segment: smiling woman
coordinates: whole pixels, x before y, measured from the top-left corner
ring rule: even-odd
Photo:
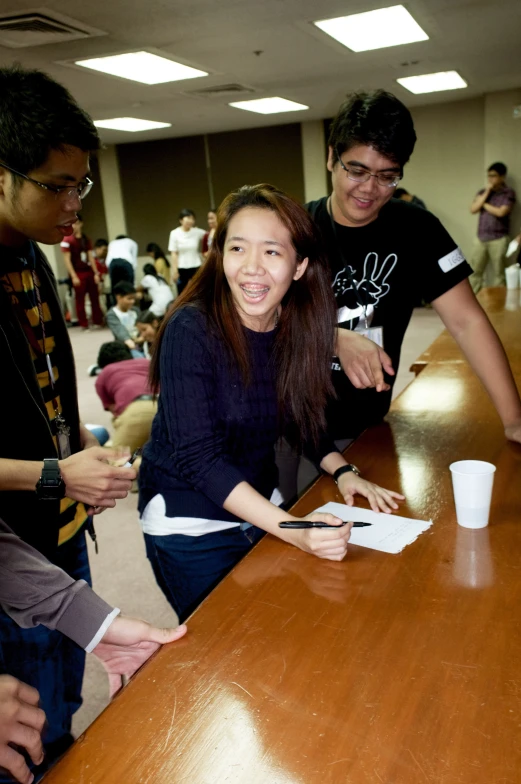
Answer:
[[[311,519],[328,523],[329,527],[318,529],[280,529],[279,522],[296,519],[276,506],[277,472],[273,447],[282,432],[304,447],[305,453],[331,475],[337,472],[339,488],[349,504],[354,493],[361,492],[385,512],[394,506],[393,495],[356,476],[324,432],[324,410],[330,390],[330,363],[333,352],[335,313],[328,264],[321,252],[314,224],[306,211],[291,198],[270,185],[245,186],[227,197],[219,209],[216,231],[208,259],[173,306],[158,335],[152,361],[152,382],[161,393],[150,440],[145,448],[140,474],[140,509],[148,556],[159,584],[181,619],[186,618],[231,568],[268,532],[322,559],[343,560],[351,527],[330,514],[311,515]]]

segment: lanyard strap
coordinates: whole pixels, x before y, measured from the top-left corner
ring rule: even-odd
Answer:
[[[363,290],[359,289],[354,278],[349,264],[344,255],[337,228],[332,212],[332,199],[330,195],[327,202],[326,207],[330,220],[333,234],[339,256],[344,267],[344,272],[353,292],[356,302],[363,310],[363,314],[366,330],[368,327],[367,313],[368,303],[368,293],[365,291],[366,297],[362,299]]]

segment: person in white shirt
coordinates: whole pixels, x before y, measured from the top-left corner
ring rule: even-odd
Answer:
[[[135,274],[137,267],[138,247],[137,243],[126,235],[118,235],[117,238],[109,243],[106,261],[106,265],[110,275],[112,292],[117,284],[122,281],[127,281],[133,285]]]
[[[195,213],[188,209],[183,209],[179,216],[180,226],[170,232],[168,249],[171,253],[172,279],[176,280],[179,275],[178,292],[180,293],[197,271],[203,261],[202,252],[202,240],[206,231],[195,226]]]
[[[146,290],[152,302],[149,309],[155,316],[160,317],[164,316],[168,307],[174,298],[172,291],[163,277],[158,274],[153,264],[145,264],[143,270],[144,276],[137,290]]]

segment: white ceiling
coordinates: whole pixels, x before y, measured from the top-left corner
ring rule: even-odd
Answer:
[[[321,0],[185,0],[67,0],[42,0],[46,9],[102,31],[107,35],[62,43],[14,49],[0,46],[0,64],[5,65],[16,61],[25,66],[41,68],[66,85],[94,119],[129,116],[173,123],[171,128],[132,134],[101,129],[104,143],[139,141],[264,126],[332,116],[345,94],[351,90],[381,87],[392,91],[410,106],[469,98],[489,92],[521,86],[521,2],[517,0],[419,0],[404,3],[431,39],[425,42],[354,54],[314,27],[310,22],[395,4],[400,0]],[[144,48],[162,53],[209,72],[210,76],[163,85],[147,86],[73,66],[73,60]],[[394,81],[401,76],[457,69],[469,84],[468,89],[415,97]],[[229,107],[227,101],[276,95],[309,105],[310,111],[268,116],[256,115]],[[190,94],[197,89],[235,82],[254,88],[254,94],[204,98]],[[37,7],[34,0],[1,0],[1,14],[19,14]]]

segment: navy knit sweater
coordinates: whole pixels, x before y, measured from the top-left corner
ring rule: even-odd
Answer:
[[[150,440],[145,447],[139,477],[140,491],[139,508],[141,513],[152,497],[159,493],[165,498],[167,516],[197,517],[237,522],[237,518],[221,506],[239,482],[246,481],[268,500],[277,485],[277,471],[273,449],[279,435],[275,372],[272,354],[276,330],[264,333],[245,329],[251,353],[251,382],[246,386],[242,381],[239,370],[233,366],[221,338],[211,329],[206,315],[194,307],[188,305],[176,313],[165,329],[160,357],[161,392]],[[312,456],[318,462],[336,447],[325,436]]]

